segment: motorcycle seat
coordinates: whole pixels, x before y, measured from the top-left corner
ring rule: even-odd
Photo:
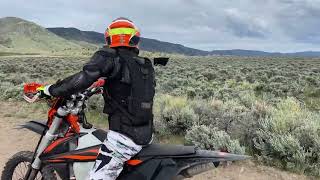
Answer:
[[[195,150],[196,151],[194,146],[171,145],[163,144],[151,144],[147,146],[146,146],[138,153],[136,157],[141,157],[160,156],[179,156],[195,154]],[[94,136],[98,138],[101,142],[105,140],[107,133],[106,131],[99,129],[98,129],[92,133]]]
[[[138,153],[136,157],[140,157],[157,156],[179,156],[195,154],[196,152],[196,148],[193,146],[172,145],[156,144],[150,144],[142,149],[140,153]]]

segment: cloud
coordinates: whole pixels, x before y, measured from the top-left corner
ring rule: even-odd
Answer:
[[[314,1],[308,0],[304,1],[290,0],[282,1],[282,5],[277,12],[275,16],[276,22],[278,27],[285,33],[290,37],[296,41],[300,42],[316,44],[316,43],[320,43],[320,32],[318,28],[320,27],[320,23],[319,19],[320,15],[320,1]]]
[[[11,0],[9,1],[0,1],[0,17],[9,16],[15,16],[27,19],[46,27],[75,27],[84,30],[91,30],[103,32],[110,21],[120,16],[127,17],[135,21],[142,31],[143,36],[186,45],[207,50],[218,49],[253,49],[271,51],[282,51],[286,52],[290,51],[319,50],[318,44],[320,43],[320,21],[318,20],[320,16],[320,0],[230,0],[226,1],[210,0],[163,0],[159,1],[141,0],[130,1],[122,0],[113,1],[97,0],[79,0],[75,1],[59,0],[50,1],[48,0]]]
[[[265,28],[265,24],[263,20],[263,19],[256,18],[244,13],[239,11],[240,10],[232,8],[230,9],[226,9],[225,11],[226,16],[225,18],[226,28],[236,36],[241,37],[263,38],[265,37],[268,32]]]

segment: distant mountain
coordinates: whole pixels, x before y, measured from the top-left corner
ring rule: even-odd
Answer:
[[[184,45],[170,43],[152,39],[144,38],[142,38],[141,41],[140,47],[142,50],[154,52],[160,52],[171,53],[188,55],[193,56],[202,56],[209,55],[209,52],[196,49],[183,46]]]
[[[52,33],[46,29],[32,22],[27,21],[19,18],[13,17],[6,17],[4,18],[0,18],[0,51],[9,52],[37,53],[41,54],[42,53],[51,53],[67,51],[78,51],[85,47],[84,46],[71,42]]]
[[[304,57],[320,57],[320,52],[316,51],[306,51],[302,52],[288,53],[284,54],[285,56],[289,56]]]
[[[210,52],[210,55],[216,55],[227,56],[225,55],[232,56],[245,56],[249,57],[251,56],[270,57],[320,57],[320,52],[316,51],[308,51],[289,53],[271,52],[257,51],[251,50],[247,50],[235,49],[233,50],[215,50]]]
[[[246,50],[236,49],[232,49],[234,50],[215,50],[210,52],[211,55],[220,55],[237,56],[282,56],[282,54],[280,53],[271,53],[262,51]]]
[[[189,48],[179,44],[175,44],[147,38],[141,38],[140,48],[143,50],[153,52],[157,52],[172,53],[190,55],[198,55],[200,56],[209,54],[209,52],[191,48]],[[65,39],[75,41],[81,41],[101,45],[105,43],[104,38],[104,34],[96,32],[90,31],[82,31],[78,29],[74,28],[63,28],[59,27],[61,28],[48,28],[46,29]]]
[[[101,33],[96,32],[92,31],[82,31],[78,29],[74,28],[65,28],[59,27],[57,28],[47,28],[49,31],[65,39],[70,40],[77,41],[81,41],[94,44],[104,44],[104,35]]]
[[[210,55],[219,56],[248,56],[246,57],[254,56],[258,56],[275,57],[282,56],[313,57],[320,57],[320,52],[315,51],[311,51],[291,53],[269,52],[250,50],[235,49],[231,50],[223,50],[205,51],[187,47],[183,46],[183,45],[166,42],[161,41],[153,39],[145,38],[141,38],[141,42],[140,47],[142,50],[154,52],[174,53],[195,56],[206,56]],[[65,28],[59,27],[61,28],[46,28],[50,31],[63,38],[73,41],[80,41],[100,45],[104,44],[104,34],[92,31],[82,31],[78,29],[74,28]]]

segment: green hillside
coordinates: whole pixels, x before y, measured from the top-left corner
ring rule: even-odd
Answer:
[[[0,18],[0,52],[28,53],[47,54],[82,54],[86,51],[89,51],[97,47],[95,45],[80,43],[75,43],[62,38],[52,33],[46,29],[32,22],[27,21],[19,18],[11,17],[6,17],[4,18]]]

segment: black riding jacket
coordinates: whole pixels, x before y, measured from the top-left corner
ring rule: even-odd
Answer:
[[[130,85],[121,83],[122,75],[121,71],[122,67],[117,58],[119,53],[124,57],[138,57],[138,52],[137,50],[122,48],[115,49],[107,48],[102,48],[94,54],[89,62],[85,64],[82,71],[71,76],[50,86],[49,91],[52,96],[61,97],[66,97],[78,92],[81,92],[89,87],[100,78],[106,78],[106,82],[104,89],[108,89],[108,94],[120,104],[125,109],[129,108],[124,101],[130,94]],[[105,100],[105,105],[104,112],[108,114],[109,125],[109,129],[126,135],[132,139],[136,144],[145,145],[151,142],[153,130],[153,116],[147,124],[137,126],[132,124],[128,118],[120,111],[115,108],[111,108],[106,97]]]

